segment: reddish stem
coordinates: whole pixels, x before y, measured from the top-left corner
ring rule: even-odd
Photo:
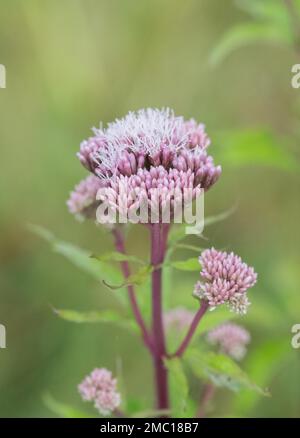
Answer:
[[[157,399],[156,404],[157,409],[164,410],[169,408],[168,383],[168,379],[167,370],[164,364],[163,359],[166,355],[165,337],[164,333],[162,301],[162,272],[161,265],[164,259],[165,253],[168,228],[163,225],[157,224],[153,224],[151,227],[151,262],[154,268],[152,275],[152,327],[154,340],[157,354],[153,356],[155,372],[156,390],[156,395]]]
[[[206,312],[209,306],[207,301],[203,300],[199,309],[195,315],[192,321],[188,331],[186,335],[178,349],[172,356],[174,356],[181,357],[184,353],[189,344],[198,325],[203,316]]]
[[[155,347],[152,340],[144,321],[137,302],[133,285],[128,285],[127,287],[129,299],[134,316],[139,327],[145,344],[150,351],[152,355],[155,355]],[[116,228],[112,231],[115,238],[115,246],[117,250],[121,253],[126,254],[125,248],[124,241],[122,234],[119,229]],[[125,279],[127,279],[130,275],[130,269],[128,261],[123,261],[120,263]]]

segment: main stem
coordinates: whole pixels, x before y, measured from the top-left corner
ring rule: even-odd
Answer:
[[[167,369],[164,364],[163,359],[166,355],[165,337],[164,333],[162,299],[162,270],[161,265],[164,259],[166,246],[167,229],[165,225],[155,224],[151,224],[151,262],[154,269],[152,275],[152,330],[156,353],[153,357],[155,373],[156,393],[156,407],[160,410],[165,410],[169,408],[168,381]]]
[[[155,347],[153,344],[152,340],[145,323],[142,315],[139,308],[134,289],[133,285],[127,285],[129,299],[134,317],[140,329],[144,343],[153,356],[155,353]],[[124,240],[122,234],[119,229],[113,229],[113,234],[115,238],[115,244],[116,248],[119,252],[124,254],[126,253],[125,249]],[[121,262],[122,272],[126,280],[130,275],[130,270],[128,262],[126,260]]]

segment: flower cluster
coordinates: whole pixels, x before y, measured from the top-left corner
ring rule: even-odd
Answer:
[[[120,395],[116,388],[117,384],[117,380],[112,377],[112,373],[108,370],[104,368],[96,368],[87,376],[84,379],[78,386],[78,389],[84,401],[94,401],[94,405],[99,411],[103,416],[108,415],[111,413],[120,405],[121,399]]]
[[[182,117],[178,117],[169,109],[148,109],[132,112],[123,118],[108,124],[107,128],[94,129],[94,136],[83,142],[80,147],[78,157],[82,164],[92,173],[105,181],[105,186],[115,193],[115,209],[120,209],[118,194],[125,182],[129,192],[127,198],[135,197],[135,205],[143,200],[149,201],[149,208],[153,200],[153,196],[149,195],[151,189],[165,189],[165,195],[156,195],[159,206],[163,206],[167,201],[171,200],[171,210],[176,206],[176,194],[166,195],[168,191],[175,189],[182,191],[186,188],[193,189],[192,198],[196,197],[200,190],[208,190],[219,178],[221,171],[221,166],[215,166],[212,157],[207,154],[207,149],[210,143],[209,139],[202,124],[198,124],[193,120],[185,121]],[[135,196],[137,192],[143,192],[137,197]],[[161,213],[158,220],[162,221]],[[133,204],[129,202],[128,208]]]
[[[70,213],[74,214],[77,218],[81,220],[87,218],[95,218],[96,214],[96,210],[99,204],[96,199],[96,195],[99,189],[103,186],[103,182],[99,178],[94,175],[90,175],[81,181],[74,189],[70,194],[67,204]]]
[[[227,304],[231,310],[241,314],[245,314],[250,303],[247,296],[246,291],[256,283],[257,275],[254,270],[241,260],[241,258],[233,253],[226,253],[212,248],[204,251],[200,254],[199,261],[202,268],[200,275],[202,279],[195,284],[194,295],[202,299],[206,299],[212,309],[221,304]]]
[[[181,330],[183,330],[190,325],[195,315],[195,313],[185,308],[181,307],[177,307],[164,313],[164,325],[167,330],[183,331]]]
[[[230,323],[225,323],[208,332],[207,339],[210,344],[219,346],[221,351],[226,354],[237,360],[241,360],[245,356],[246,352],[246,347],[250,340],[250,336],[249,332],[242,327],[236,324]]]

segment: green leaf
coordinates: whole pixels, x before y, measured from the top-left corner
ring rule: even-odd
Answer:
[[[284,170],[294,170],[298,168],[298,166],[293,156],[285,149],[281,146],[270,132],[262,129],[256,130],[248,130],[225,132],[217,136],[217,141],[221,146],[215,153],[222,162],[224,167],[240,166],[252,164],[257,165],[266,165],[278,168]]]
[[[175,245],[175,249],[184,249],[197,252],[199,255],[201,252],[204,248],[193,245],[185,244],[181,244],[179,243]]]
[[[173,226],[169,234],[168,245],[169,243],[169,250],[173,251],[177,247],[179,246],[179,242],[189,236],[186,233],[186,224],[179,224],[181,225]],[[226,219],[232,215],[236,208],[235,206],[227,210],[216,215],[208,216],[204,219],[204,226],[206,227],[222,221]],[[189,248],[196,250],[196,247],[189,245]],[[200,251],[203,248],[199,248]]]
[[[264,41],[270,43],[283,43],[285,44],[290,43],[291,39],[290,33],[286,34],[286,29],[272,22],[249,22],[241,24],[235,26],[225,33],[220,42],[212,51],[210,58],[211,64],[215,66],[220,63],[230,54],[237,49],[246,46],[250,44]]]
[[[282,28],[282,31],[288,32],[289,28],[288,27],[290,23],[288,9],[286,8],[285,1],[279,0],[235,0],[238,7],[247,12],[254,18],[260,20],[269,21],[267,22],[277,23],[278,26]]]
[[[254,349],[249,352],[247,359],[247,372],[251,374],[260,385],[268,385],[281,368],[284,363],[289,360],[292,354],[289,342],[288,343],[285,335],[281,338],[277,337],[263,342]],[[246,392],[239,395],[239,399],[233,401],[232,411],[239,413],[242,416],[249,414],[255,405],[259,400],[259,394],[252,392]]]
[[[30,230],[50,243],[53,251],[63,256],[78,268],[92,276],[92,277],[98,281],[103,281],[117,283],[117,282],[121,283],[122,279],[122,273],[115,267],[106,262],[93,259],[90,252],[75,245],[74,244],[57,239],[50,231],[42,227],[34,225],[30,225]]]
[[[55,237],[53,233],[45,228],[41,226],[34,224],[27,224],[27,229],[32,232],[32,233],[45,240],[46,241],[51,242],[55,240]]]
[[[225,211],[215,215],[209,216],[204,220],[205,227],[208,226],[212,225],[219,222],[223,221],[230,217],[236,210],[236,206],[234,206]]]
[[[170,382],[172,401],[172,412],[175,417],[181,417],[186,409],[188,393],[189,392],[188,383],[184,370],[182,362],[180,358],[176,357],[171,359],[165,359],[164,363],[168,370],[170,374]]]
[[[135,263],[145,265],[145,262],[137,257],[130,255],[125,254],[115,251],[116,252],[111,252],[101,255],[92,255],[91,257],[99,261],[108,262],[123,262],[123,261]]]
[[[121,280],[122,276],[119,270],[113,266],[108,263],[99,261],[91,258],[89,251],[80,248],[70,243],[62,241],[56,241],[53,245],[53,250],[57,253],[62,255],[75,265],[75,266],[84,271],[92,276],[97,280],[114,281]]]
[[[130,330],[137,331],[137,328],[133,321],[129,319],[126,319],[118,313],[111,310],[104,311],[100,311],[80,312],[75,310],[63,309],[54,309],[55,314],[56,314],[61,318],[67,321],[78,323],[113,323],[117,325]]]
[[[43,395],[43,401],[46,407],[55,414],[63,418],[93,418],[93,417],[69,405],[60,402],[56,400],[48,393],[47,393]]]
[[[268,391],[261,388],[252,382],[244,371],[228,356],[211,352],[206,353],[193,349],[186,352],[186,358],[196,376],[200,378],[207,378],[215,385],[221,387],[226,387],[235,392],[243,389],[247,389],[255,391],[262,395],[266,396],[270,395]]]
[[[149,278],[149,276],[152,272],[154,268],[150,265],[146,265],[139,269],[137,272],[130,275],[125,282],[122,283],[117,285],[108,283],[109,282],[104,281],[104,284],[111,289],[116,290],[114,289],[119,289],[129,285],[141,285],[145,283]]]
[[[186,260],[180,261],[174,261],[170,262],[170,266],[171,266],[179,270],[188,271],[200,271],[200,266],[198,257],[194,257]]]

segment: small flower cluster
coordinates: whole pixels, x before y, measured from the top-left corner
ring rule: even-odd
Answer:
[[[190,325],[195,315],[195,313],[185,308],[181,307],[177,307],[164,313],[164,324],[166,329],[168,330],[172,330],[181,331],[183,330]]]
[[[83,220],[85,218],[95,218],[96,207],[97,208],[99,204],[96,199],[96,195],[99,189],[103,186],[103,182],[99,178],[94,175],[90,175],[84,179],[77,185],[75,187],[73,192],[71,192],[69,200],[67,201],[67,205],[70,212],[76,216],[79,220]]]
[[[200,274],[201,280],[196,283],[194,290],[194,295],[202,299],[206,299],[212,309],[221,304],[227,304],[231,310],[237,313],[245,314],[250,303],[247,296],[246,291],[256,283],[257,275],[254,270],[241,260],[241,258],[233,253],[227,253],[211,248],[202,252],[199,261],[202,268]]]
[[[108,370],[104,368],[96,368],[87,376],[84,379],[78,386],[79,391],[83,400],[88,401],[94,401],[94,405],[103,416],[109,415],[120,405],[121,399],[120,393],[116,389],[117,384],[117,380],[112,377],[112,373]]]
[[[175,189],[182,191],[186,188],[193,189],[192,198],[196,197],[200,190],[208,190],[218,179],[221,173],[221,166],[215,166],[212,157],[206,153],[210,142],[203,124],[198,124],[193,120],[185,121],[182,117],[178,117],[169,109],[148,109],[132,112],[123,118],[108,124],[107,128],[94,129],[94,136],[83,142],[77,155],[84,167],[105,182],[104,186],[111,189],[110,197],[114,191],[116,210],[125,206],[120,204],[118,195],[125,182],[129,192],[127,197],[130,203],[130,193],[142,192],[135,199],[135,205],[145,199],[149,201],[149,207],[153,201],[153,196],[149,196],[151,189],[164,188],[166,193],[158,196],[157,202],[162,206],[171,198],[171,208],[175,209],[177,194],[167,195],[168,191]],[[69,209],[73,212],[73,199],[78,197],[78,185],[69,202]],[[83,197],[80,191],[81,201],[84,205]]]
[[[207,339],[210,344],[219,346],[221,351],[226,354],[237,360],[241,360],[245,355],[247,350],[246,349],[247,344],[249,344],[251,338],[249,332],[242,327],[236,324],[230,323],[225,323],[208,332]]]

